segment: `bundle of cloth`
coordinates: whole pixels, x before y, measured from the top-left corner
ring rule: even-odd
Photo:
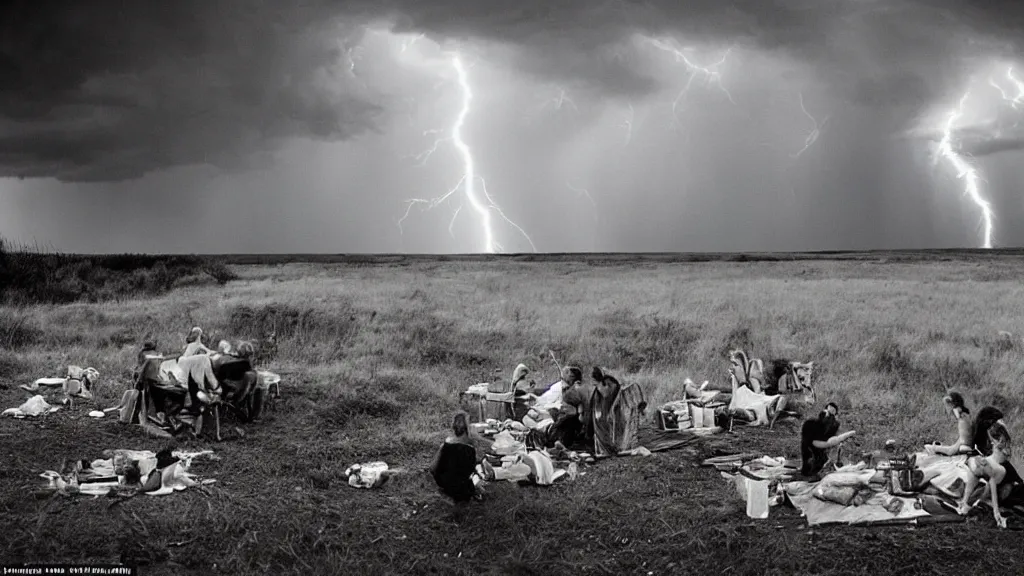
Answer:
[[[19,419],[32,418],[58,411],[60,407],[51,406],[42,395],[35,395],[18,407],[6,409],[2,413],[3,416],[11,416]]]

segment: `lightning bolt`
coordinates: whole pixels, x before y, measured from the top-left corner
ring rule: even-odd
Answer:
[[[417,160],[417,166],[424,167],[429,159],[441,144],[451,140],[450,136],[435,138],[432,145],[423,151],[413,156],[406,156],[403,158],[412,158]],[[436,129],[426,130],[423,133],[424,136],[441,134],[444,130]]]
[[[562,110],[563,105],[567,104],[572,107],[575,112],[578,112],[578,108],[573,100],[567,96],[567,91],[563,88],[559,88],[559,95],[544,102],[541,107],[542,110],[550,104],[553,104],[556,110]]]
[[[475,159],[469,146],[465,141],[462,133],[466,120],[472,108],[473,92],[469,82],[466,68],[460,55],[457,53],[452,56],[451,62],[462,97],[460,110],[450,130],[450,136],[437,139],[427,151],[418,156],[423,158],[421,165],[425,163],[441,143],[448,141],[452,142],[462,161],[463,168],[462,175],[456,185],[440,196],[432,199],[413,198],[406,201],[406,211],[398,221],[399,230],[404,233],[402,224],[410,215],[412,207],[416,205],[425,206],[425,210],[433,209],[450,198],[461,189],[470,207],[477,214],[483,237],[483,252],[492,254],[505,250],[496,239],[492,218],[492,211],[523,235],[536,253],[536,247],[529,235],[517,224],[508,217],[488,192],[484,179],[476,173]],[[453,229],[454,223],[462,208],[461,204],[456,210],[449,224],[449,233],[454,237]],[[438,133],[441,131],[427,131],[423,134]],[[479,195],[477,189],[478,180],[480,185]]]
[[[410,39],[404,40],[401,43],[400,53],[404,53],[413,45],[419,40],[424,38],[426,35],[421,33],[417,35]]]
[[[957,179],[965,179],[965,192],[981,210],[984,228],[983,235],[983,248],[988,249],[992,248],[992,210],[989,202],[982,197],[979,188],[979,177],[976,169],[955,151],[952,142],[952,135],[956,122],[963,116],[963,107],[970,94],[969,90],[963,94],[956,108],[951,111],[944,126],[943,135],[938,145],[937,150],[936,163],[941,155],[957,172]]]
[[[1011,101],[1011,105],[1014,109],[1018,109],[1018,107],[1024,100],[1024,83],[1014,75],[1013,68],[1011,65],[1007,70],[1007,78],[1017,89],[1017,95],[1010,99],[1004,94],[1004,98]]]
[[[462,208],[462,205],[459,205],[455,211],[449,224],[449,233],[453,239],[455,238],[454,234],[453,229],[454,224],[457,217]]]
[[[628,111],[619,126],[626,129],[626,133],[624,146],[628,146],[631,141],[633,129],[633,122],[635,118],[635,111],[632,104],[628,104],[627,107]]]
[[[598,220],[598,208],[593,198],[589,192],[586,188],[580,188],[574,187],[568,180],[565,184],[568,189],[577,193],[577,197],[580,196],[585,196],[592,206],[593,208],[594,219],[596,223]]]
[[[799,93],[799,101],[801,109],[805,115],[813,123],[814,127],[808,134],[805,139],[804,147],[795,154],[790,154],[791,158],[797,159],[813,145],[820,136],[821,131],[827,123],[830,117],[827,115],[820,125],[816,119],[808,112],[805,106],[802,93]]]
[[[578,114],[579,112],[578,108],[574,101],[567,95],[567,91],[563,88],[558,88],[558,95],[543,101],[536,111],[524,114],[524,121],[531,122],[534,116],[538,115],[551,105],[555,111],[560,111],[567,105],[572,108],[572,111]]]
[[[681,62],[687,67],[690,73],[686,83],[672,102],[673,125],[678,123],[678,109],[688,93],[695,78],[702,76],[706,79],[705,84],[710,87],[714,83],[734,106],[736,103],[730,92],[723,85],[721,75],[718,68],[726,62],[733,48],[727,49],[719,61],[709,66],[700,66],[689,59],[685,54],[686,48],[680,48],[669,42],[655,38],[648,38],[648,41],[660,50],[672,54],[677,62]]]

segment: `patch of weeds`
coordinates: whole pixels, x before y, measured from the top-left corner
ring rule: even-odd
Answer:
[[[757,356],[755,349],[755,339],[749,321],[743,321],[729,331],[724,338],[720,350],[720,354],[726,358],[731,350],[739,349],[743,350],[749,355]]]
[[[404,407],[392,399],[369,397],[365,394],[357,393],[355,394],[345,394],[327,402],[317,410],[317,416],[326,426],[341,429],[345,428],[357,418],[396,420],[404,412]]]
[[[1011,352],[1020,351],[1022,347],[1019,339],[1011,337],[1001,337],[993,341],[986,342],[984,348],[986,358],[999,358],[1006,354]]]
[[[0,348],[13,349],[19,349],[35,345],[42,341],[44,335],[42,330],[35,325],[31,315],[12,309],[0,309]]]

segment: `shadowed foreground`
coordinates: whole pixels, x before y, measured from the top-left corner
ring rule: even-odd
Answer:
[[[226,442],[189,441],[181,446],[215,449],[221,461],[194,464],[193,472],[219,480],[205,493],[192,490],[164,497],[139,496],[121,503],[107,498],[36,498],[42,470],[59,468],[62,459],[97,458],[104,448],[160,449],[136,428],[87,417],[87,401],[37,421],[0,419],[4,464],[0,469],[0,557],[5,561],[124,562],[141,565],[140,574],[212,573],[665,574],[929,574],[1016,573],[1024,563],[1019,531],[998,531],[988,513],[965,524],[882,528],[808,528],[795,510],[774,508],[768,521],[748,519],[733,486],[712,470],[694,466],[702,455],[688,449],[598,463],[576,481],[545,488],[491,484],[486,502],[455,513],[423,471],[446,431],[460,391],[477,382],[509,377],[516,362],[527,362],[540,384],[557,379],[547,351],[586,368],[599,363],[621,379],[642,383],[652,406],[680,396],[683,378],[725,382],[728,348],[742,346],[754,356],[814,360],[819,405],[831,400],[841,406],[843,429],[857,429],[856,447],[873,450],[892,437],[906,449],[934,439],[949,441],[956,429],[942,414],[941,396],[947,388],[961,389],[972,408],[991,403],[1002,409],[1017,442],[1024,437],[1020,408],[1024,325],[1024,265],[1018,258],[977,259],[953,255],[948,261],[902,261],[678,262],[611,260],[600,262],[439,261],[421,257],[395,266],[377,262],[233,266],[240,279],[223,285],[186,286],[149,300],[0,309],[0,400],[3,408],[18,406],[28,395],[16,387],[40,377],[62,375],[68,364],[96,367],[101,374],[97,407],[114,405],[128,383],[141,340],[156,338],[162,351],[179,350],[189,326],[198,322],[212,339],[258,337],[276,326],[279,350],[266,366],[283,374],[283,402],[240,438],[227,427]],[[775,431],[743,430],[714,438],[739,450],[798,457],[797,423],[783,421]],[[350,489],[342,473],[350,464],[380,459],[408,471],[378,491]]]

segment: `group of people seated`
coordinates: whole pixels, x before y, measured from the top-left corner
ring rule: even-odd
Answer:
[[[963,492],[957,505],[957,512],[963,516],[984,499],[984,493],[977,490],[980,481],[986,482],[994,515],[998,526],[1005,527],[1006,521],[1000,510],[1000,504],[1008,505],[1024,497],[1024,482],[1009,460],[1012,455],[1011,438],[1000,410],[992,406],[983,407],[974,419],[960,392],[951,391],[943,399],[945,411],[957,423],[957,439],[949,444],[931,443],[924,446],[924,453],[947,456],[967,456],[957,472],[963,484]],[[828,465],[835,467],[842,466],[840,455],[841,446],[855,435],[855,431],[839,432],[838,405],[830,402],[822,412],[803,423],[801,434],[802,475],[809,477],[820,477],[829,472]],[[921,484],[925,485],[933,478],[924,474]],[[829,455],[835,449],[835,458]]]
[[[585,382],[582,370],[575,366],[566,366],[560,370],[560,380],[546,386],[538,387],[528,379],[529,369],[521,363],[514,371],[511,383],[512,394],[530,406],[521,417],[521,422],[528,430],[525,439],[526,448],[562,451],[581,450],[592,451],[595,457],[609,456],[626,449],[635,438],[639,423],[638,415],[647,407],[638,385],[624,386],[614,377],[595,367],[592,372],[592,382]],[[454,434],[445,440],[436,455],[430,471],[442,492],[457,502],[467,502],[477,494],[471,478],[479,462],[487,475],[488,465],[485,459],[484,441],[471,435],[467,413],[459,412],[453,419],[452,430]]]

